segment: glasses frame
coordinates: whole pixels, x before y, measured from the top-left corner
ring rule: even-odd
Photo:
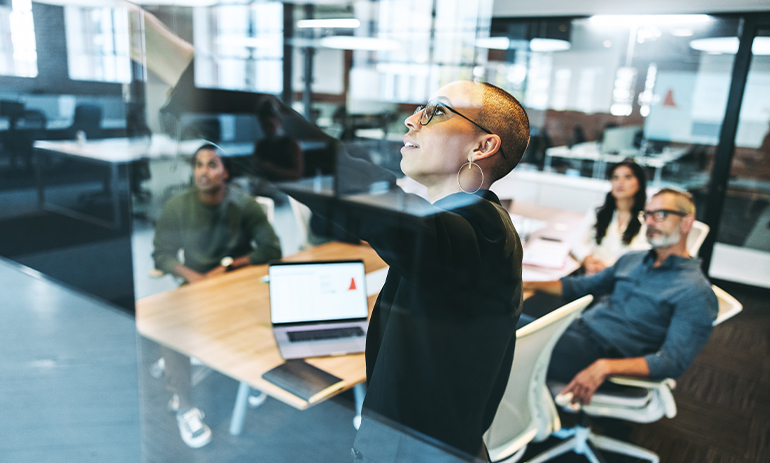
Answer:
[[[495,134],[461,113],[454,108],[442,102],[434,100],[429,100],[425,105],[421,105],[416,108],[413,115],[422,111],[422,114],[419,120],[421,126],[425,126],[429,124],[433,118],[436,112],[436,108],[440,106],[445,108],[473,124],[485,133],[492,135]],[[500,146],[499,151],[504,159],[505,155],[501,147]],[[427,109],[433,105],[433,110],[429,115]]]
[[[658,209],[650,211],[645,210],[641,213],[645,221],[646,221],[648,217],[652,217],[653,221],[656,223],[660,223],[664,221],[668,218],[668,214],[672,214],[681,217],[688,215],[687,213],[675,210],[667,209]],[[662,218],[658,218],[657,215],[661,213],[665,214]]]

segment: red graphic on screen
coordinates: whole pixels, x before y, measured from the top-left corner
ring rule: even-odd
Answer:
[[[349,290],[355,290],[357,289],[356,285],[355,280],[354,278],[351,278],[351,284],[350,282]]]
[[[673,92],[670,88],[665,97],[662,105],[665,106],[672,107],[676,108],[677,106],[674,99]]]

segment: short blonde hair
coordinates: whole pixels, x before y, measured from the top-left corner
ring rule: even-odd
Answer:
[[[688,192],[670,188],[664,188],[653,195],[653,198],[665,194],[672,195],[675,199],[676,207],[681,212],[690,215],[694,215],[696,211],[693,196]]]

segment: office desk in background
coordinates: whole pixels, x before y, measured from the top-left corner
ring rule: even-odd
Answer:
[[[178,141],[160,133],[149,137],[93,139],[82,141],[65,140],[49,141],[35,141],[34,146],[38,159],[35,165],[39,208],[46,210],[50,210],[93,223],[118,230],[122,225],[121,201],[127,201],[130,196],[130,173],[128,167],[131,163],[144,160],[172,159],[186,160],[207,141],[200,139]],[[54,204],[46,200],[46,182],[43,157],[64,157],[91,164],[95,164],[105,167],[108,172],[105,183],[106,192],[109,197],[112,211],[110,219],[88,216],[80,211]],[[222,143],[222,151],[225,156],[250,156],[253,150],[253,142]]]
[[[243,268],[215,278],[142,299],[136,302],[136,322],[138,332],[143,336],[191,357],[195,357],[207,366],[269,395],[295,408],[302,410],[310,406],[308,402],[261,378],[264,373],[284,363],[275,342],[271,326],[268,284],[260,282],[260,278],[268,274],[268,265],[260,265]],[[283,259],[287,261],[305,261],[363,259],[367,274],[385,268],[385,264],[369,246],[332,242],[309,249]],[[364,354],[306,359],[309,363],[342,379],[344,383],[343,388],[329,394],[328,398],[364,382],[366,378]],[[245,410],[248,391],[241,387],[231,423],[231,433],[239,434],[244,417],[239,411]],[[370,314],[376,299],[376,294],[369,297]]]
[[[509,210],[513,222],[518,231],[524,247],[538,239],[555,240],[571,248],[579,237],[580,229],[584,215],[576,212],[553,208],[522,202],[518,202],[514,200]],[[556,280],[573,272],[579,268],[581,264],[569,255],[563,267],[559,268],[549,268],[523,264],[522,277],[524,281],[541,281]],[[525,293],[525,298],[532,295]]]
[[[549,171],[554,157],[584,161],[593,161],[592,177],[605,179],[607,164],[620,162],[627,158],[633,158],[639,165],[654,168],[655,170],[653,185],[656,186],[660,185],[663,167],[667,164],[677,160],[684,156],[687,152],[687,148],[666,148],[661,152],[644,156],[638,149],[623,150],[616,154],[602,153],[598,142],[588,142],[575,145],[571,148],[566,146],[559,146],[546,149],[545,154],[545,169]]]

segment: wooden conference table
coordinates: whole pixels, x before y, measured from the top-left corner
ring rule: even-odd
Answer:
[[[141,299],[136,303],[136,320],[138,332],[145,337],[189,356],[197,358],[204,364],[241,382],[231,427],[231,434],[238,434],[242,425],[248,391],[247,385],[298,409],[307,409],[310,405],[306,401],[263,379],[263,374],[284,362],[276,345],[271,328],[269,304],[269,285],[259,280],[268,274],[268,265],[260,265],[243,268],[205,281]],[[283,259],[287,261],[301,261],[363,259],[367,275],[387,266],[369,246],[332,242],[309,249]],[[344,383],[343,388],[329,394],[328,398],[364,382],[366,378],[364,354],[306,359],[309,363],[342,379]],[[370,313],[376,299],[374,295],[369,297]]]
[[[268,265],[248,267],[191,285],[141,299],[136,304],[137,331],[143,336],[199,360],[206,365],[241,382],[230,428],[232,434],[239,434],[245,417],[246,403],[250,387],[265,393],[297,409],[306,409],[310,406],[308,402],[263,379],[264,373],[283,363],[272,333],[270,318],[268,284],[260,281],[268,272]],[[362,259],[368,275],[387,266],[369,246],[332,242],[305,250],[283,259],[289,261]],[[542,227],[529,233],[530,238],[543,235],[553,238],[566,237],[583,215],[534,205],[514,204],[512,214],[526,216],[541,223]],[[340,378],[345,382],[342,388],[329,394],[324,400],[364,382],[366,378],[364,354],[307,359],[307,362]],[[524,274],[532,273],[540,279],[558,278],[576,269],[578,263],[570,262],[562,269],[548,269],[524,268]],[[370,287],[369,306],[371,312],[379,288]],[[358,414],[363,396],[357,390],[356,404]]]

